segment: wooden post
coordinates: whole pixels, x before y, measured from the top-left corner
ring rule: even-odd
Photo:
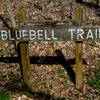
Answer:
[[[30,69],[30,64],[29,51],[28,42],[22,42],[18,45],[20,45],[20,54],[21,60],[22,74],[24,82],[24,85],[29,87],[30,90],[31,88],[31,84],[32,86],[31,82],[32,84],[31,79],[32,81]]]
[[[83,8],[84,7],[79,6],[75,7],[75,20],[79,22],[80,26],[83,24]]]
[[[0,0],[0,3],[2,3],[2,0]]]
[[[26,21],[26,12],[25,8],[20,8],[17,13],[18,23],[19,24],[25,21]]]
[[[29,89],[31,89],[31,82],[32,84],[31,79],[32,79],[31,76],[30,68],[30,64],[29,51],[28,42],[22,42],[20,43],[19,44],[19,49],[21,49],[17,51],[19,51],[19,55],[21,62],[20,61],[22,75],[23,77],[25,87],[26,86],[28,86]],[[25,21],[26,20],[25,9],[23,8],[24,9],[19,9],[17,16],[18,16],[18,22],[20,22],[20,23]]]
[[[77,40],[76,45],[76,88],[78,89],[82,89],[83,85],[83,80],[82,82],[83,77],[82,79],[82,75],[83,67],[82,69],[83,65],[82,67],[83,63],[82,57],[83,53],[83,43],[79,41],[79,43]]]
[[[76,88],[78,89],[82,89],[83,85],[82,76],[83,67],[82,69],[83,65],[82,67],[83,63],[82,57],[83,55],[83,42],[81,41],[76,41]],[[75,19],[80,22],[79,23],[81,26],[83,22],[83,8],[80,6],[79,6],[75,8]]]

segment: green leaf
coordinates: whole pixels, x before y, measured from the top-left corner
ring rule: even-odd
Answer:
[[[0,100],[11,100],[11,95],[8,93],[0,92]]]

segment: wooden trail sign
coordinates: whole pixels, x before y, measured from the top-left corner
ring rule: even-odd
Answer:
[[[19,41],[78,41],[89,40],[93,40],[100,39],[100,28],[98,27],[88,27],[82,26],[84,27],[79,27],[78,23],[77,23],[74,21],[69,21],[71,22],[66,21],[62,22],[53,21],[53,22],[48,21],[44,21],[42,22],[26,22],[21,24],[21,28],[17,30],[14,30],[13,32],[9,30],[0,30],[0,41],[16,41],[14,40]]]
[[[100,39],[100,28],[98,27],[80,27],[81,24],[82,26],[83,20],[83,13],[81,8],[79,6],[79,10],[77,7],[76,10],[75,14],[76,16],[76,21],[48,21],[30,22],[25,22],[26,18],[25,13],[25,9],[20,9],[18,12],[18,22],[21,23],[20,26],[20,28],[18,29],[13,30],[13,31],[5,29],[0,30],[0,41],[20,41],[19,46],[20,55],[19,56],[21,61],[20,63],[22,71],[23,81],[24,79],[24,84],[28,86],[31,90],[32,84],[31,77],[30,66],[29,49],[28,45],[28,41],[74,41],[78,41],[78,42],[76,42],[76,87],[77,89],[81,89],[83,84],[82,79],[82,57],[83,51],[82,46],[83,46],[81,41],[80,43],[79,41],[88,40]]]

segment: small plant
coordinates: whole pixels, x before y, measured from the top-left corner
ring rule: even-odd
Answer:
[[[13,67],[12,64],[9,64],[9,68],[12,68]]]
[[[90,44],[90,45],[94,47],[98,46],[97,45],[95,41]]]
[[[52,98],[56,98],[56,96],[54,92],[51,96],[52,96]],[[55,100],[56,99],[54,99],[54,100]]]
[[[60,78],[64,78],[66,77],[62,74],[61,73]]]
[[[0,55],[4,54],[3,53],[2,49],[1,51],[0,49]]]
[[[65,79],[63,82],[64,86],[67,88],[68,88],[67,84],[67,80]]]
[[[63,83],[66,88],[68,88],[67,84],[68,80],[72,80],[71,79],[69,75],[64,79]]]
[[[33,97],[32,96],[32,94],[28,92],[27,91],[26,96],[29,98]]]
[[[93,87],[98,88],[100,89],[100,80],[99,80],[95,78],[91,79],[93,80],[89,80],[89,85]]]
[[[9,77],[8,76],[7,74],[0,74],[0,77],[5,79]]]
[[[45,80],[44,80],[40,83],[43,84],[45,86],[47,84]]]
[[[11,57],[12,56],[15,56],[17,54],[15,53],[17,52],[14,51],[10,52]]]
[[[91,77],[89,80],[88,82],[90,86],[95,88],[100,89],[100,70],[98,69],[91,69],[87,72],[89,72],[89,74]],[[91,75],[92,75],[93,76],[91,76]]]
[[[62,97],[58,97],[57,100],[66,100],[66,97],[60,98]]]
[[[34,84],[33,87],[35,88],[39,88],[38,84]]]
[[[64,69],[60,69],[59,67],[58,72],[58,73],[63,74],[64,73]]]
[[[0,100],[11,100],[11,95],[8,93],[0,92]]]
[[[94,47],[100,47],[99,44],[98,46],[94,40],[90,45]]]
[[[15,71],[19,71],[20,70],[20,66],[16,66]]]
[[[71,80],[71,78],[68,74],[66,80],[69,81],[67,80]]]
[[[40,60],[36,61],[39,63],[42,63],[42,61]]]
[[[79,96],[80,94],[79,90],[77,93],[76,91],[76,95]]]
[[[54,45],[55,47],[59,45],[59,43],[58,42],[54,42]]]
[[[0,43],[0,48],[1,50],[2,46]]]
[[[98,94],[100,95],[100,90],[99,88]]]
[[[24,82],[23,87],[24,88],[28,88],[28,86],[26,82]]]

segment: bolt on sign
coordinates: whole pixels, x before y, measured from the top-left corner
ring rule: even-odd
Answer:
[[[51,22],[47,21],[42,21],[44,22],[27,22],[23,23],[20,25],[21,27],[20,29],[16,29],[12,32],[11,30],[5,30],[7,29],[0,30],[0,41],[16,41],[14,40],[19,41],[78,41],[89,40],[100,39],[100,28],[98,27],[79,27],[78,23],[77,23],[74,21],[65,22],[67,21],[60,22],[56,21]]]

